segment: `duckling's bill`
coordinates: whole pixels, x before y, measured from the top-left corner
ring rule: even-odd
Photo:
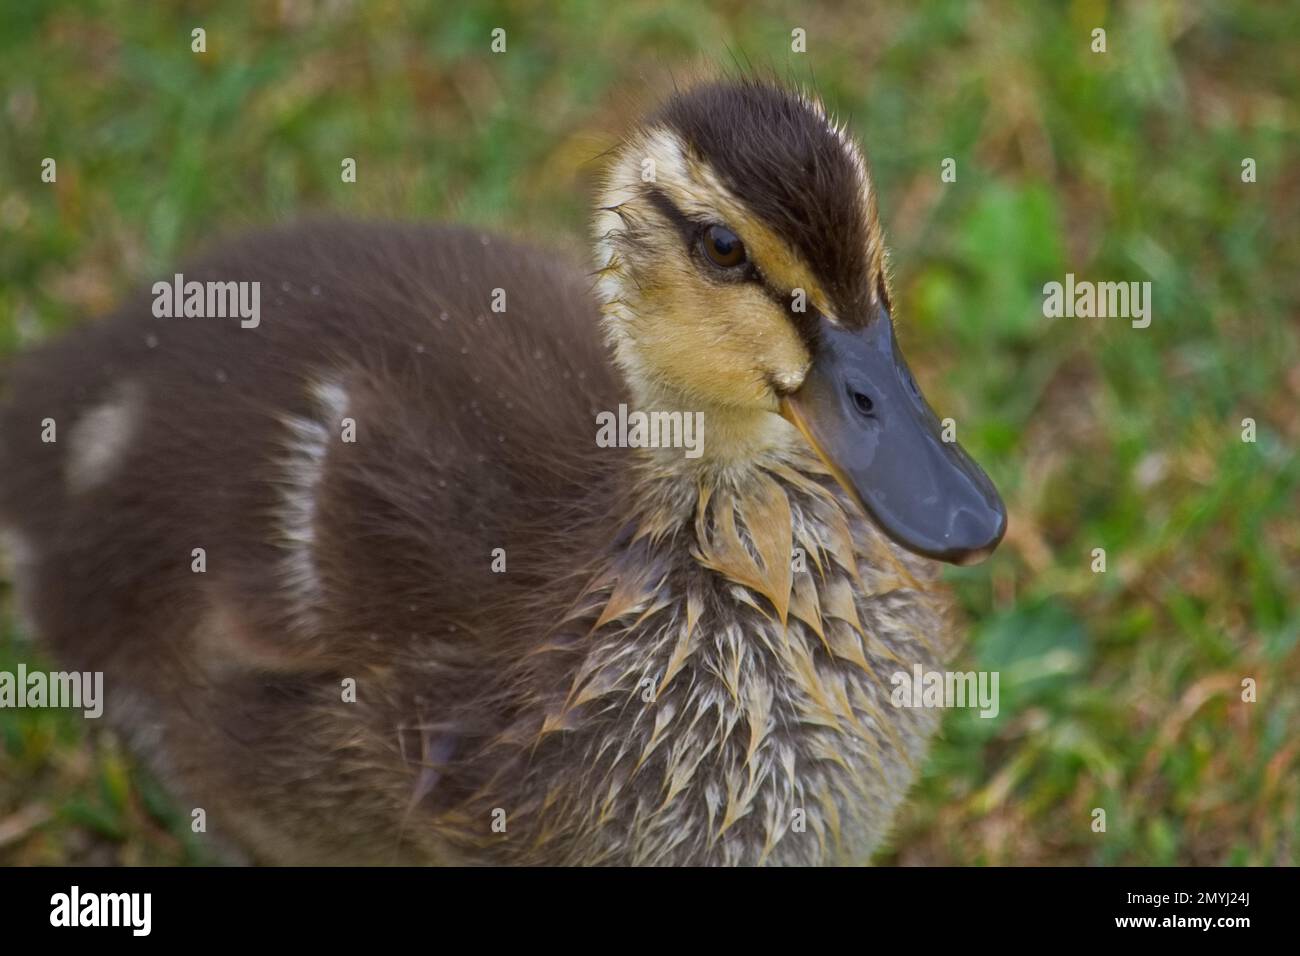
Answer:
[[[800,389],[782,399],[781,414],[799,429],[842,486],[853,495],[871,520],[898,545],[924,556],[957,564],[975,564],[993,552],[1006,530],[1005,505],[987,475],[956,442],[943,441],[941,424],[921,393],[898,348],[889,316],[883,309],[861,329],[842,328],[822,317],[812,366]]]

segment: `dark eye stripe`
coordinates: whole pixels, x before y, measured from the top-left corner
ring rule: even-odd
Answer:
[[[684,242],[691,244],[701,225],[688,218],[658,187],[649,189],[647,194],[650,201],[657,211],[672,223],[681,234]]]

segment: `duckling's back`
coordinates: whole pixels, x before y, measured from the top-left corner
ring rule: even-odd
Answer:
[[[620,478],[595,448],[595,413],[618,405],[620,390],[602,344],[586,274],[526,247],[466,229],[315,223],[256,235],[188,264],[108,318],[21,358],[0,376],[0,545],[9,552],[21,614],[67,666],[105,672],[105,717],[125,728],[193,805],[216,813],[268,859],[302,862],[408,858],[367,838],[407,808],[411,763],[436,755],[449,737],[420,724],[422,685],[435,692],[442,720],[470,696],[494,658],[517,652],[487,630],[513,612],[544,615],[539,588],[560,608],[578,585],[565,571],[611,532],[602,509]],[[233,283],[251,308],[238,315],[166,315],[160,298],[191,283]],[[410,859],[428,858],[414,833]],[[310,753],[333,754],[329,764],[312,764]],[[393,726],[397,714],[411,714],[411,726]]]

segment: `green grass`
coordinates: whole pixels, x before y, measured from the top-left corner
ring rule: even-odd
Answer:
[[[236,5],[18,2],[0,12],[0,353],[109,309],[117,297],[216,235],[310,211],[471,221],[582,253],[592,157],[611,143],[631,109],[695,64],[749,62],[816,85],[868,146],[889,237],[902,340],[931,398],[1004,491],[1013,518],[1006,544],[989,563],[950,574],[972,632],[962,665],[1001,671],[1002,711],[993,721],[951,712],[883,863],[1293,864],[1300,838],[1300,413],[1300,215],[1299,12],[1282,4],[869,4],[720,4],[711,13],[692,0],[636,5],[578,2],[544,12],[524,3],[437,4],[416,15],[397,3]],[[167,801],[112,735],[58,712],[0,711],[0,862],[200,862],[206,857]],[[1121,320],[1043,319],[1041,286],[1069,272],[1081,279],[1152,281],[1155,320],[1142,331]],[[0,617],[0,670],[42,658]],[[1108,29],[1108,53],[1088,51],[1094,26]],[[487,52],[495,26],[508,29],[507,53]],[[192,27],[207,28],[208,53],[190,53]],[[808,54],[790,53],[792,28],[808,31]],[[56,185],[38,177],[45,156],[59,161]],[[340,182],[342,158],[358,160],[358,182]],[[1258,703],[1239,700],[1243,677],[1258,681]],[[957,159],[957,182],[940,182],[942,158]],[[1258,422],[1258,442],[1240,441],[1242,418]],[[1258,182],[1241,182],[1242,158],[1256,159]],[[1106,548],[1107,572],[1091,572],[1092,549]],[[1107,810],[1105,834],[1089,827],[1096,807]]]

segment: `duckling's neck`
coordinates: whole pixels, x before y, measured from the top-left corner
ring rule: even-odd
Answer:
[[[577,599],[561,613],[539,654],[528,655],[503,676],[512,696],[533,688],[516,724],[495,738],[493,746],[516,748],[511,839],[501,844],[514,862],[545,858],[584,863],[723,864],[865,862],[904,791],[936,721],[934,710],[894,708],[890,701],[891,674],[936,666],[944,630],[918,560],[898,553],[852,509],[806,448],[782,462],[778,441],[749,458],[718,458],[720,448],[742,449],[753,437],[727,434],[745,423],[724,418],[706,457],[645,458],[617,538],[588,571]],[[485,786],[473,800],[495,801],[465,808],[466,818],[485,819],[501,799]]]
[[[689,444],[663,441],[656,447],[640,447],[642,462],[658,478],[675,478],[692,485],[710,485],[735,481],[776,461],[788,461],[800,454],[801,438],[793,427],[776,413],[775,407],[739,406],[702,402],[697,398],[666,384],[632,378],[630,412],[643,412],[650,423],[684,421],[691,440]]]

